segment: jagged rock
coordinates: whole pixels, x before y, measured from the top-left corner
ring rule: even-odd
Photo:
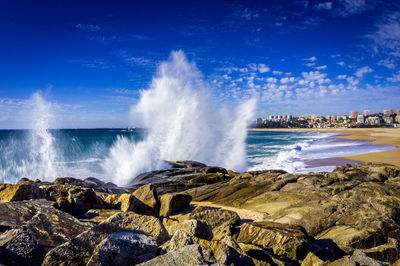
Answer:
[[[87,264],[88,265],[100,265],[104,266],[109,265],[133,265],[147,261],[154,258],[156,256],[157,248],[156,242],[154,238],[143,234],[128,232],[121,232],[113,234],[104,240],[97,246]]]
[[[61,197],[57,198],[57,204],[59,209],[69,213],[73,215],[78,215],[86,213],[90,209],[104,209],[105,205],[104,201],[98,196],[96,194],[92,189],[88,188],[77,188],[73,187],[68,190],[68,197]]]
[[[217,249],[213,252],[217,262],[223,265],[254,265],[254,264],[251,258],[246,255],[239,246],[231,237],[227,236],[220,241],[221,242]]]
[[[178,223],[170,226],[166,226],[166,229],[171,236],[178,230],[181,230],[189,234],[189,235],[198,237],[204,239],[210,240],[212,237],[211,227],[207,224],[204,222],[192,219],[190,219],[182,222],[183,223]]]
[[[15,185],[9,184],[0,184],[0,203],[3,202],[21,201],[25,200],[34,199],[38,199],[45,198],[45,193],[43,190],[36,186],[31,184],[23,184],[20,183]]]
[[[307,256],[304,259],[301,264],[301,266],[325,266],[329,264],[329,262],[326,262],[322,260],[317,256],[314,253],[310,252],[309,252]]]
[[[214,166],[209,166],[202,168],[201,171],[202,172],[205,174],[219,173],[224,175],[227,174],[228,174],[228,172],[225,168]]]
[[[188,245],[194,244],[194,242],[193,237],[186,232],[182,230],[176,230],[169,241],[165,243],[161,246],[161,249],[167,253],[178,249]]]
[[[189,194],[177,193],[168,193],[170,194],[165,194],[161,196],[160,200],[161,204],[160,212],[160,216],[169,216],[174,214],[180,211],[190,208],[190,201],[192,200],[192,196],[188,195]]]
[[[375,246],[379,243],[382,243],[383,239],[379,239],[375,232],[372,232],[366,229],[359,230],[355,228],[348,226],[342,225],[338,225],[332,227],[328,229],[316,236],[317,239],[330,239],[338,245],[342,249],[346,252],[351,252],[355,249],[367,249],[371,247]]]
[[[4,233],[0,235],[0,264],[13,265],[31,265],[35,266],[41,264],[45,255],[45,250],[41,247],[38,244],[29,233],[24,231],[20,229],[13,229]]]
[[[237,241],[240,242],[253,244],[262,246],[264,248],[268,248],[272,249],[275,255],[287,257],[297,260],[303,259],[306,255],[309,249],[307,240],[307,235],[303,227],[284,224],[280,224],[271,222],[252,222],[250,223],[246,223],[241,226],[240,232]]]
[[[376,260],[382,261],[390,263],[394,263],[399,257],[398,241],[396,239],[388,237],[388,243],[378,246],[373,247],[369,249],[366,249],[362,250],[367,256],[372,258]]]
[[[31,234],[34,239],[41,245],[47,247],[54,247],[68,241],[77,235],[91,227],[87,224],[83,223],[69,214],[61,211],[53,207],[54,203],[43,199],[37,200],[22,201],[16,202],[0,203],[0,225],[4,227],[17,229],[23,227],[25,231]]]
[[[176,250],[157,257],[153,259],[138,265],[146,266],[149,265],[163,265],[167,266],[174,265],[211,265],[215,263],[215,259],[211,255],[209,251],[205,250],[198,244],[194,244],[192,245],[188,245]]]
[[[109,209],[92,209],[83,214],[76,217],[77,218],[81,221],[85,222],[89,222],[94,224],[98,224],[102,222],[112,216],[116,214],[121,212],[121,210]]]
[[[177,163],[181,164],[188,168],[189,168],[206,167],[207,165],[203,163],[195,161],[190,160],[187,160],[183,161],[177,161]]]
[[[151,184],[147,184],[140,187],[133,192],[132,195],[138,199],[150,208],[154,210],[154,213],[158,213],[158,212],[160,208],[160,203],[155,186]]]
[[[95,249],[100,243],[102,241],[113,234],[127,231],[132,232],[146,234],[155,238],[157,245],[161,245],[168,240],[168,234],[164,227],[158,218],[151,216],[141,215],[131,212],[125,212],[113,215],[103,222],[82,233],[78,236],[72,239],[66,243],[55,248],[48,252],[44,260],[43,265],[83,265],[87,264]]]
[[[199,206],[194,209],[190,215],[190,219],[200,220],[205,222],[212,227],[213,240],[219,240],[225,237],[231,235],[231,230],[234,225],[240,221],[240,218],[237,213],[233,212],[233,211],[210,208]]]
[[[384,265],[382,262],[375,260],[369,257],[363,252],[360,250],[355,250],[350,258],[350,260],[354,261],[358,265],[378,266],[380,266]]]
[[[125,212],[130,211],[131,211],[135,212],[139,214],[152,215],[157,215],[157,211],[154,209],[145,204],[134,196],[131,195],[131,194],[125,193],[120,196],[119,196],[117,201],[115,202],[113,207],[115,208],[116,207]]]

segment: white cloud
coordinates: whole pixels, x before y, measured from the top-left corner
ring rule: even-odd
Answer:
[[[347,77],[347,75],[339,75],[338,74],[337,79],[346,79]]]
[[[327,66],[325,65],[321,65],[323,66],[318,66],[314,68],[318,70],[323,70],[327,68]]]
[[[340,66],[345,66],[345,62],[341,61],[336,63]]]
[[[400,57],[400,12],[395,12],[385,16],[384,21],[382,21],[376,25],[376,31],[369,35],[366,36],[371,39],[374,43],[374,51],[377,53],[382,52],[391,56],[396,57]]]
[[[388,59],[383,59],[377,62],[377,65],[387,67],[385,68],[391,69],[395,69],[396,65],[395,64],[395,60],[387,58]]]
[[[392,82],[400,82],[400,71],[398,71],[398,72],[392,75],[392,77],[387,78],[387,81]]]
[[[271,72],[275,75],[282,75],[282,72],[281,71],[277,71],[275,70]]]
[[[315,66],[315,63],[310,63],[312,62],[304,64],[309,67],[311,67]]]
[[[86,31],[90,31],[94,32],[95,31],[99,31],[101,29],[100,26],[91,24],[77,24],[75,27],[78,29]]]
[[[340,6],[336,11],[337,14],[341,16],[345,16],[357,14],[361,13],[371,8],[367,3],[366,0],[341,0],[340,2],[339,0]]]
[[[365,74],[373,72],[373,68],[372,70],[369,66],[365,66],[360,68],[355,72],[355,74],[354,75],[359,78],[362,78]]]
[[[313,62],[317,60],[318,59],[314,56],[313,56],[309,58],[305,58],[302,60],[309,61]]]
[[[319,10],[331,10],[332,8],[332,2],[323,2],[325,3],[320,3],[314,6],[314,9]]]
[[[261,73],[265,73],[270,71],[270,68],[264,64],[260,64],[252,63],[250,64],[248,64],[248,66],[252,71],[256,71],[257,73],[257,71]]]
[[[273,77],[269,77],[265,80],[269,83],[276,83],[277,82],[277,78]]]

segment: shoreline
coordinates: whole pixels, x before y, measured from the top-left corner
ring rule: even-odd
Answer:
[[[334,157],[331,159],[339,159],[352,161],[380,163],[388,163],[393,165],[400,166],[400,128],[309,128],[281,128],[277,129],[271,128],[253,128],[248,131],[293,132],[326,132],[339,133],[342,135],[336,136],[337,139],[356,140],[367,140],[370,142],[366,145],[373,145],[396,146],[397,148],[379,152],[367,153],[363,153],[355,155],[342,157]]]

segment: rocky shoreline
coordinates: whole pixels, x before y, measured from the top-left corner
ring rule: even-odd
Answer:
[[[128,265],[363,265],[399,264],[400,216],[400,167],[386,164],[357,164],[353,166],[338,167],[331,173],[290,174],[280,170],[258,171],[238,173],[220,167],[208,166],[194,161],[170,162],[171,169],[150,172],[140,175],[135,182],[124,188],[92,178],[81,180],[73,178],[58,178],[53,182],[34,181],[23,178],[16,184],[0,184],[0,265]]]

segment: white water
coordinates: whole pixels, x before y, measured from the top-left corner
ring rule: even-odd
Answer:
[[[150,129],[149,133],[143,141],[135,143],[124,137],[119,137],[113,146],[103,166],[106,172],[116,184],[123,185],[130,181],[140,173],[165,167],[163,160],[196,160],[211,165],[217,165],[236,170],[246,170],[246,144],[247,126],[253,116],[256,104],[255,100],[250,100],[243,103],[233,111],[218,106],[212,99],[212,90],[206,86],[199,71],[193,62],[189,62],[182,51],[171,52],[168,61],[162,63],[148,90],[142,91],[138,104],[132,107],[131,112],[135,122],[141,121],[145,127]]]
[[[27,134],[21,139],[10,139],[8,146],[1,146],[3,158],[2,159],[3,162],[0,168],[0,177],[4,178],[3,182],[15,183],[20,177],[27,177],[33,180],[37,178],[43,181],[51,181],[56,178],[55,164],[56,160],[56,154],[54,146],[54,138],[48,130],[52,119],[52,104],[43,99],[40,93],[34,93],[29,100],[30,107],[28,116],[30,123],[30,129]]]

